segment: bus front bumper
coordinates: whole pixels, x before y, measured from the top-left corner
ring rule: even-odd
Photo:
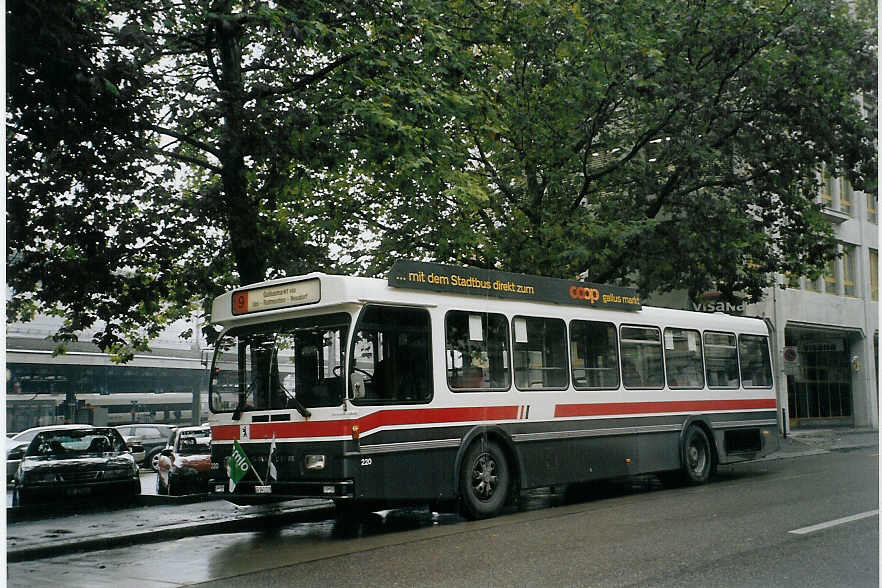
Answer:
[[[228,480],[213,480],[209,488],[211,494],[241,505],[258,504],[283,500],[314,498],[336,499],[343,498],[354,498],[354,482],[350,480],[338,481],[271,481],[266,484],[253,481],[245,481],[238,483],[232,493],[229,489]]]

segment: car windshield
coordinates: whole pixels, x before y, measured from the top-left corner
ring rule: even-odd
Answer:
[[[210,431],[187,431],[182,433],[178,441],[178,452],[183,455],[188,455],[205,454],[210,453],[210,440],[211,442]]]
[[[122,452],[126,450],[125,442],[117,432],[111,429],[91,429],[87,430],[72,430],[48,431],[39,433],[29,445],[26,456],[44,456],[62,459],[67,459],[112,452]]]
[[[344,380],[342,375],[347,335],[351,319],[348,314],[339,313],[229,330],[221,337],[216,347],[210,390],[210,405],[213,412],[235,412],[287,408],[294,408],[303,412],[308,408],[341,405],[344,393]]]

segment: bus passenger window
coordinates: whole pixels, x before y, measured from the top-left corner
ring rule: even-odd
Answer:
[[[664,332],[664,343],[665,365],[668,385],[672,388],[683,389],[698,389],[704,387],[704,374],[699,331],[670,328],[666,328]]]
[[[507,390],[510,386],[508,322],[504,315],[488,313],[456,311],[449,311],[446,316],[446,336],[445,353],[448,386],[454,391]]]
[[[575,320],[570,323],[570,353],[574,385],[576,389],[605,389],[618,388],[619,382],[618,347],[616,329],[612,323]]]
[[[558,319],[523,317],[515,317],[513,321],[514,339],[514,366],[516,387],[521,390],[562,389],[568,386],[568,377],[566,343],[566,330],[564,320]]]
[[[741,376],[744,387],[761,388],[768,388],[772,386],[772,372],[768,349],[768,342],[766,336],[750,335],[740,335],[739,340],[739,352],[741,368]]]
[[[428,312],[422,309],[369,306],[364,310],[357,327],[352,349],[350,368],[350,381],[359,380],[364,389],[353,393],[353,402],[357,404],[400,404],[428,402],[432,398],[430,339],[430,324]]]
[[[703,334],[707,384],[711,388],[728,389],[739,388],[739,376],[738,361],[735,335],[730,333],[708,332]]]
[[[622,376],[624,387],[631,389],[661,389],[664,385],[663,362],[659,329],[652,327],[623,327],[621,329],[621,340]]]

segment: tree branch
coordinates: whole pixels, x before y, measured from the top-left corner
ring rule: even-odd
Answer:
[[[150,152],[158,155],[194,165],[205,169],[217,174],[222,174],[222,168],[200,159],[193,157],[173,152],[169,152],[159,148],[151,146],[147,146],[146,149]]]
[[[179,140],[183,142],[206,152],[220,159],[220,151],[217,149],[201,141],[195,139],[189,136],[170,129],[151,124],[152,125],[147,125],[147,128],[159,133]]]

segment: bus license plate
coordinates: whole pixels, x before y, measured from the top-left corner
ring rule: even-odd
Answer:
[[[268,494],[272,493],[272,486],[268,485],[261,486],[259,486],[261,485],[255,486],[255,493],[258,494]]]
[[[91,492],[91,488],[87,487],[82,487],[78,488],[68,488],[65,493],[69,496],[78,496],[89,495]]]

